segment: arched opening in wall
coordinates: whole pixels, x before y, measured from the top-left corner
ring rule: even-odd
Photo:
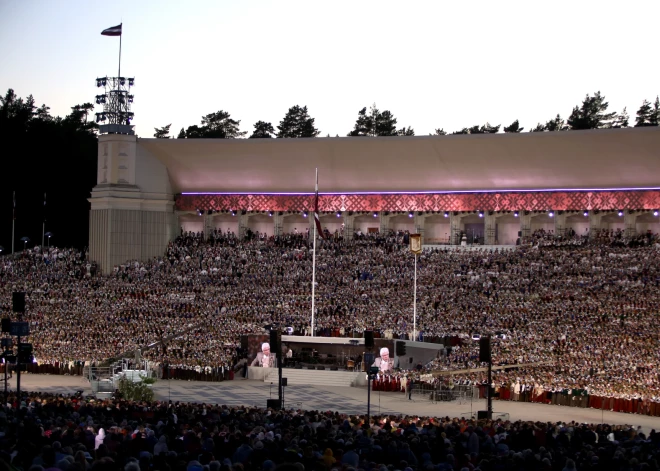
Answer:
[[[376,213],[367,215],[359,215],[355,217],[354,222],[354,234],[364,234],[375,233],[379,232],[380,226],[380,215]],[[377,216],[374,218],[374,214]]]
[[[496,215],[495,237],[494,240],[495,245],[516,245],[518,238],[519,231],[521,231],[520,224],[520,218],[515,216],[511,213],[507,214]]]
[[[589,236],[589,218],[590,220],[589,211],[585,217],[583,210],[579,212],[567,215],[565,222],[564,235],[571,237],[574,236]]]
[[[444,215],[434,215],[425,217],[424,226],[424,245],[444,245],[449,244],[451,234],[449,217],[444,217]]]
[[[638,234],[660,234],[660,216],[654,216],[653,210],[650,212],[646,212],[639,215],[636,220],[636,229]]]
[[[618,212],[613,212],[603,215],[601,218],[601,229],[604,230],[615,232],[619,231],[624,232],[625,230],[625,225],[623,211],[620,217]]]
[[[343,237],[344,227],[344,218],[341,214],[338,218],[336,212],[332,214],[323,214],[319,217],[322,229],[326,235],[326,237],[334,237],[339,238]]]
[[[408,214],[404,214],[402,215],[396,215],[390,216],[388,223],[388,229],[394,231],[394,232],[403,231],[403,232],[407,231],[410,233],[415,233],[414,218],[410,218]]]
[[[179,221],[180,231],[187,233],[191,232],[197,234],[203,232],[204,228],[204,216],[201,216],[195,213],[186,213],[184,214],[180,214],[178,219]],[[180,235],[181,233],[177,234]]]
[[[554,225],[554,217],[550,217],[549,213],[533,213],[531,217],[530,227],[531,231],[531,235],[548,234],[554,235],[555,226]]]
[[[310,224],[309,219],[310,216],[306,217],[299,213],[295,214],[288,214],[284,216],[283,224],[282,228],[283,234],[291,234],[295,233],[302,234],[307,234],[308,229]]]
[[[238,236],[238,221],[239,215],[233,216],[229,213],[224,213],[220,214],[212,215],[211,227],[218,232],[226,235],[228,232],[232,233],[236,236]]]
[[[467,245],[484,245],[485,225],[484,218],[479,216],[479,214],[471,213],[473,214],[466,215],[461,218],[461,226],[463,234],[466,238]]]
[[[248,218],[246,227],[253,233],[255,237],[265,235],[265,237],[269,237],[274,235],[274,221],[273,217],[266,214],[250,214]]]

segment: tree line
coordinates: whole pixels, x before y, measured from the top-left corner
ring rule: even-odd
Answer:
[[[0,245],[3,255],[11,251],[12,222],[15,216],[15,247],[17,251],[22,250],[24,245],[20,238],[28,237],[27,248],[41,244],[44,221],[45,231],[52,233],[51,244],[61,247],[71,247],[84,248],[88,242],[89,197],[96,182],[98,143],[97,132],[98,126],[92,118],[94,106],[90,103],[75,105],[65,117],[51,116],[49,107],[45,105],[37,106],[32,94],[26,98],[19,97],[11,88],[0,99],[0,138],[5,146],[0,173]]]
[[[529,132],[540,132],[597,129],[608,128],[626,128],[630,126],[630,118],[625,107],[620,113],[609,111],[609,104],[599,91],[592,95],[587,94],[581,105],[575,106],[566,121],[558,114],[553,118],[530,129]],[[315,119],[310,116],[307,106],[296,105],[290,108],[275,130],[271,122],[259,121],[254,124],[254,129],[249,138],[310,138],[320,136],[320,132],[315,126]],[[397,128],[397,120],[390,110],[379,110],[374,103],[370,108],[364,107],[359,112],[353,128],[346,136],[415,136],[415,130],[410,127]],[[203,116],[200,125],[194,125],[181,129],[176,138],[244,138],[249,132],[240,130],[240,120],[231,119],[231,113],[221,110]],[[645,99],[636,114],[634,127],[658,126],[660,121],[660,101],[657,96],[653,103]],[[492,125],[488,123],[462,128],[450,134],[484,134],[500,132],[502,124]],[[502,129],[506,133],[521,133],[524,129],[517,119]],[[161,128],[155,128],[154,138],[170,138],[170,124]],[[430,135],[448,135],[444,129],[438,128]]]

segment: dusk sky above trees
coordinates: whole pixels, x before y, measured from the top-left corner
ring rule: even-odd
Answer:
[[[450,133],[477,125],[508,126],[518,119],[525,132],[557,116],[567,121],[574,106],[600,90],[609,103],[608,112],[621,113],[625,106],[633,126],[636,112],[645,99],[653,103],[658,93],[658,66],[654,41],[640,40],[640,20],[659,17],[660,3],[652,0],[617,3],[592,1],[543,3],[510,1],[496,2],[352,2],[254,1],[129,2],[122,0],[108,4],[60,0],[49,2],[4,2],[0,4],[1,91],[13,88],[18,96],[33,95],[38,106],[48,104],[53,115],[66,116],[74,104],[92,102],[97,92],[94,78],[116,74],[119,38],[101,36],[101,30],[123,22],[122,75],[136,77],[134,112],[137,135],[152,138],[155,129],[171,124],[170,135],[176,136],[180,129],[200,124],[201,117],[223,110],[240,123],[240,131],[252,136],[255,122],[271,123],[275,131],[290,107],[306,107],[320,136],[346,136],[354,127],[360,109],[376,104],[381,111],[389,110],[397,120],[397,130],[409,127],[422,136],[440,129]]]

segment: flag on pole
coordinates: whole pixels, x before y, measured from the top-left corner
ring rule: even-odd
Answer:
[[[325,238],[322,230],[319,216],[318,201],[319,197],[318,196],[318,168],[316,171],[316,182],[315,191],[314,212],[314,216],[317,232],[317,233],[321,238]]]
[[[109,36],[121,36],[122,34],[122,24],[115,26],[106,29],[101,32],[102,35]]]

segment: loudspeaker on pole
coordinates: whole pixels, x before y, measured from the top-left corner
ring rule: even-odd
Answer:
[[[364,333],[365,348],[370,349],[374,348],[374,338],[373,331],[369,330],[365,330]]]
[[[480,338],[479,343],[480,343],[479,360],[481,362],[489,363],[491,360],[491,346],[490,337],[486,336]]]
[[[12,292],[12,302],[13,312],[20,313],[25,313],[25,292]]]

